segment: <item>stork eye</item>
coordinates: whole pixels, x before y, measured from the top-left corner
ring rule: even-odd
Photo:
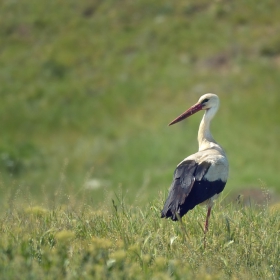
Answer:
[[[209,99],[207,98],[203,100],[202,103],[205,103],[209,101]]]

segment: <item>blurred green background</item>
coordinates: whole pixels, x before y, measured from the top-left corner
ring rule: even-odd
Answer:
[[[5,207],[17,199],[22,199],[31,204],[42,203],[51,206],[73,200],[97,206],[120,193],[131,203],[142,205],[166,193],[171,182],[175,166],[184,158],[197,150],[197,132],[202,113],[197,114],[188,120],[172,127],[166,125],[191,105],[204,93],[211,92],[218,94],[221,100],[221,107],[212,125],[212,135],[226,150],[230,163],[230,175],[225,193],[230,193],[241,188],[265,186],[280,191],[279,167],[280,101],[280,7],[279,1],[206,1],[114,0],[48,1],[26,0],[15,1],[1,0],[0,5],[0,123],[1,127],[0,148],[0,179],[1,207]]]

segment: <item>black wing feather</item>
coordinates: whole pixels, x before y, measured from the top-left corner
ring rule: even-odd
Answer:
[[[170,217],[173,221],[178,220],[178,216],[181,217],[197,205],[208,199],[217,193],[221,192],[225,186],[225,182],[222,182],[221,180],[213,182],[209,182],[203,179],[208,170],[212,163],[204,162],[200,164],[193,160],[188,160],[181,163],[175,170],[172,184],[171,185],[168,197],[166,201],[163,209],[161,212],[161,218],[168,218]]]

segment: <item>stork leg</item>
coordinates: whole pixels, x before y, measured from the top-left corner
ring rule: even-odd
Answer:
[[[208,209],[205,223],[204,232],[206,234],[208,230],[209,219],[211,212],[212,206],[209,206]]]
[[[206,247],[206,234],[208,230],[209,219],[211,212],[212,206],[209,206],[208,209],[205,223],[204,232],[204,250]]]

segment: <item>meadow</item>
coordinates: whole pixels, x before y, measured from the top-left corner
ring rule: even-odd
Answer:
[[[203,227],[201,223],[204,219],[205,214],[202,208],[196,208],[188,215],[187,222],[177,223],[160,219],[158,214],[162,205],[162,198],[152,202],[144,209],[128,206],[120,199],[115,198],[110,207],[94,210],[88,205],[74,204],[62,206],[52,210],[48,210],[41,207],[29,207],[23,208],[18,205],[11,208],[1,220],[1,233],[0,248],[1,256],[0,269],[1,279],[280,279],[279,262],[280,243],[279,238],[280,223],[279,216],[279,208],[269,208],[265,206],[257,211],[250,208],[238,207],[231,205],[224,207],[218,204],[211,219],[211,227],[206,236],[206,247],[204,243]]]
[[[271,192],[276,199],[280,191],[278,170],[280,165],[278,149],[280,132],[280,115],[278,109],[280,102],[280,22],[279,2],[272,0],[257,3],[251,0],[242,1],[176,1],[120,0],[42,1],[29,0],[13,1],[3,0],[0,4],[0,98],[0,155],[1,279],[28,278],[58,278],[78,279],[94,277],[102,279],[207,279],[279,279],[279,208],[268,199],[262,202],[261,207],[245,207],[234,202],[238,194],[247,189]],[[205,208],[197,208],[184,218],[182,224],[159,219],[159,214],[170,184],[175,166],[185,157],[197,150],[197,130],[202,113],[172,127],[167,127],[168,123],[194,103],[206,92],[217,93],[221,100],[221,107],[212,124],[213,137],[225,148],[230,164],[230,174],[225,191],[214,209],[207,241],[207,248],[203,248],[203,233],[201,229],[205,213]]]

